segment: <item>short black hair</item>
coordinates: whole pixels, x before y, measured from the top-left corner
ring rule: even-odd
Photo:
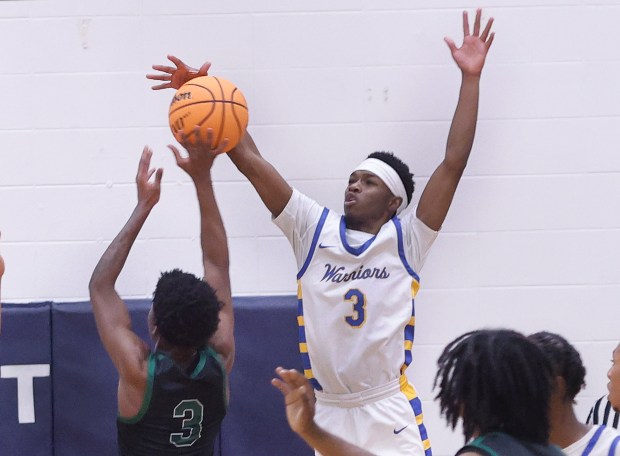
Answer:
[[[407,164],[393,154],[393,152],[381,151],[375,151],[366,158],[374,158],[382,161],[394,169],[399,176],[405,188],[407,199],[407,205],[411,202],[412,197],[415,187],[415,183],[413,179],[413,174],[411,173]]]
[[[573,402],[576,396],[585,385],[585,379],[586,371],[579,353],[566,339],[558,334],[542,331],[528,336],[528,339],[535,343],[543,352],[546,356],[552,368],[553,375],[562,377],[566,385],[566,393],[564,399]]]
[[[468,442],[475,433],[481,435],[492,432],[503,432],[516,438],[534,443],[546,444],[549,436],[549,406],[552,384],[552,373],[546,358],[540,349],[523,335],[513,330],[500,329],[496,330],[480,330],[469,332],[455,339],[446,346],[438,361],[438,370],[433,387],[440,387],[436,397],[440,402],[441,413],[454,430],[459,419],[463,420],[463,432]]]
[[[199,347],[206,344],[217,329],[219,322],[219,312],[222,306],[216,295],[215,291],[208,283],[192,274],[184,272],[178,269],[162,273],[156,287],[153,298],[153,313],[158,330],[162,337],[171,344],[184,347]]]

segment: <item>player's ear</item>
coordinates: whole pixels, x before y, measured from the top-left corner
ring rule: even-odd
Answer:
[[[402,198],[397,196],[393,196],[390,200],[388,204],[388,210],[389,214],[393,214],[396,213],[402,202]]]

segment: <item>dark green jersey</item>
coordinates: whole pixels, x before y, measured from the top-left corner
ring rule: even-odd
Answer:
[[[151,353],[148,362],[148,371],[147,386],[141,409],[134,418],[117,418],[119,454],[123,456],[148,456],[173,455],[210,456],[214,451],[214,443],[227,408],[226,373],[217,354],[210,348],[204,348],[198,351],[195,367],[187,371],[180,368],[171,358],[160,352]]]
[[[503,433],[493,432],[479,437],[474,440],[458,451],[456,455],[466,452],[473,452],[485,456],[561,456],[564,454],[559,447],[551,445],[542,445],[515,439],[511,436]]]

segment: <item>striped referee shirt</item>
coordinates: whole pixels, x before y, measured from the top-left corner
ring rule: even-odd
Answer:
[[[620,420],[620,412],[615,412],[612,407],[610,402],[607,400],[607,396],[603,396],[597,400],[595,404],[590,411],[585,424],[604,425],[618,429]]]

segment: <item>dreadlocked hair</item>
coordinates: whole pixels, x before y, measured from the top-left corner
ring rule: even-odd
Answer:
[[[177,346],[190,347],[198,347],[207,343],[210,338],[216,331],[219,323],[219,312],[222,306],[216,295],[215,290],[206,282],[189,273],[174,268],[174,270],[162,273],[155,290],[153,298],[153,313],[159,333],[170,343]]]
[[[585,385],[585,379],[586,371],[579,353],[567,340],[558,334],[542,331],[527,337],[540,348],[546,356],[552,368],[553,375],[562,377],[565,381],[566,389],[564,399],[566,401],[573,402],[576,396]]]
[[[543,352],[523,335],[511,330],[479,330],[466,333],[448,344],[438,359],[438,371],[433,385],[440,388],[435,399],[439,399],[441,412],[453,429],[462,417],[465,440],[469,441],[474,434],[481,435],[491,432],[503,432],[519,439],[545,445],[549,436],[548,407],[551,391],[551,370]]]
[[[397,157],[392,152],[382,151],[377,151],[370,154],[367,158],[374,158],[382,161],[394,169],[399,176],[405,188],[407,199],[407,205],[411,202],[412,197],[415,187],[415,183],[413,179],[413,174],[411,173],[407,164]]]

